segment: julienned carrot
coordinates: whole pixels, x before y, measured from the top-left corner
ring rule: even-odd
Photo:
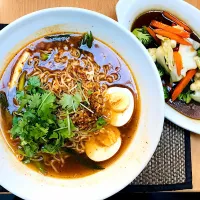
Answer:
[[[154,29],[154,31],[155,33],[169,38],[175,40],[179,43],[185,45],[191,46],[191,43],[190,43],[181,37],[177,35],[161,29]]]
[[[176,64],[177,69],[177,73],[180,77],[181,74],[181,71],[183,68],[182,58],[179,52],[174,52],[173,55],[174,55],[174,59]]]
[[[150,26],[164,30],[178,35],[184,38],[190,38],[190,33],[186,32],[188,31],[178,29],[165,24],[155,20],[153,20],[150,25]]]
[[[192,30],[183,22],[176,17],[169,13],[165,11],[164,10],[163,14],[165,17],[169,19],[173,22],[174,22],[185,29],[187,31],[190,33],[192,33]]]
[[[160,45],[162,43],[160,41],[153,30],[149,27],[147,27],[147,30],[152,37],[153,37],[156,42],[156,43]]]
[[[193,70],[188,71],[186,75],[178,84],[172,94],[172,101],[175,101],[182,92],[184,89],[188,84],[196,73],[198,71],[195,69],[191,69]]]

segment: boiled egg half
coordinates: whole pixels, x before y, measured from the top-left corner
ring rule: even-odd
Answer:
[[[90,140],[86,142],[85,149],[86,155],[92,160],[98,162],[104,161],[110,158],[115,155],[118,151],[121,145],[121,141],[120,132],[117,128],[111,125],[107,125],[97,132],[96,133]]]
[[[109,114],[108,119],[109,117],[109,123],[114,126],[119,127],[120,127],[126,124],[131,119],[134,109],[134,98],[132,93],[129,89],[120,87],[111,87],[109,88],[108,88],[105,95],[107,100],[107,106],[110,112],[108,112]]]

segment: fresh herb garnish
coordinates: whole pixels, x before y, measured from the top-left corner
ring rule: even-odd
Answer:
[[[49,57],[49,54],[42,52],[40,54],[40,58],[42,61],[46,61]]]
[[[96,126],[97,130],[99,130],[108,123],[106,121],[103,117],[99,117],[97,121],[96,122]]]
[[[62,107],[64,110],[66,107],[69,112],[73,111],[75,112],[78,107],[79,107],[80,103],[82,100],[82,98],[80,94],[78,93],[77,93],[74,95],[64,94],[60,101],[59,102],[59,103]]]
[[[82,89],[82,85],[79,81],[77,84],[79,90],[81,94],[84,98],[88,105],[90,105],[90,103],[88,99],[84,93],[84,91]]]
[[[39,162],[34,162],[35,165],[38,170],[44,175],[48,174],[47,173],[47,172],[45,168],[43,163]]]
[[[93,40],[94,40],[91,30],[89,33],[85,33],[83,36],[81,44],[84,45],[86,44],[88,47],[89,48],[93,47],[92,46]]]
[[[27,80],[27,85],[24,91],[17,91],[17,100],[19,104],[19,108],[16,115],[13,118],[13,125],[10,131],[12,137],[15,138],[19,137],[20,139],[21,154],[25,155],[25,160],[30,160],[30,158],[34,157],[38,152],[42,152],[54,154],[58,152],[60,148],[64,145],[64,139],[70,138],[74,136],[74,132],[76,129],[69,116],[67,113],[66,119],[62,120],[58,120],[56,115],[58,104],[56,100],[56,96],[52,92],[43,90],[41,87],[41,83],[39,77],[33,76]],[[77,99],[80,99],[79,95],[77,95],[73,98],[75,107],[77,107]]]
[[[89,96],[93,94],[93,91],[92,90],[88,90],[88,94]]]

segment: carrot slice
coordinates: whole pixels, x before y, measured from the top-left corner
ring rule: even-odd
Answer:
[[[159,39],[156,35],[154,31],[149,27],[147,27],[147,30],[152,37],[153,37],[156,42],[156,43],[160,45],[161,43]]]
[[[188,32],[184,30],[180,30],[176,28],[170,26],[155,20],[153,20],[150,25],[151,26],[157,28],[162,29],[169,32],[176,34],[184,38],[190,38],[190,33],[188,33]]]
[[[184,45],[191,46],[191,43],[190,43],[181,37],[177,35],[161,29],[154,29],[154,32],[157,34],[161,35],[165,37],[167,37],[171,39],[175,40],[179,43]]]
[[[176,64],[177,69],[177,73],[180,77],[181,74],[181,71],[183,68],[182,58],[179,52],[174,52],[173,55],[174,55],[174,59]]]
[[[196,74],[197,70],[198,69],[193,69],[189,71],[188,71],[186,75],[178,84],[172,94],[172,101],[175,101],[182,92],[184,89],[188,84],[195,74]]]
[[[164,16],[177,24],[182,27],[187,31],[190,33],[192,33],[192,30],[183,22],[173,15],[165,11],[163,13]]]

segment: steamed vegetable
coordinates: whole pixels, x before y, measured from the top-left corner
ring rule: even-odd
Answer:
[[[179,51],[178,51],[181,57],[182,61],[183,67],[181,71],[181,75],[186,76],[186,74],[189,70],[193,69],[196,69],[197,67],[197,65],[195,61],[195,57],[197,54],[197,53],[192,46],[180,45],[179,47]]]
[[[160,64],[156,62],[157,69],[161,78],[162,77],[165,75],[165,70]]]
[[[182,92],[178,97],[179,100],[185,102],[187,104],[189,104],[191,102],[192,98],[191,96],[192,92],[193,91],[189,90],[186,92]]]
[[[174,55],[174,59],[176,66],[177,70],[177,74],[180,76],[181,75],[181,71],[183,68],[182,58],[180,54],[178,53],[180,52],[174,52],[173,55]]]
[[[164,96],[165,100],[170,98],[168,97],[170,97],[169,92],[166,86],[163,86],[163,87]]]
[[[179,82],[174,91],[172,94],[172,101],[175,101],[182,92],[184,89],[188,84],[194,76],[196,74],[197,70],[195,69],[188,71],[186,76]]]
[[[195,101],[199,103],[200,103],[200,91],[195,91],[195,93],[191,94],[191,98]]]
[[[153,31],[157,34],[161,35],[165,37],[167,37],[176,41],[181,44],[191,46],[191,43],[190,43],[181,37],[173,33],[160,29],[156,29]]]
[[[188,38],[190,37],[190,33],[186,32],[186,31],[175,28],[165,24],[157,21],[155,20],[153,20],[150,25],[151,26],[156,28],[161,29],[166,31],[180,36],[184,38]]]
[[[184,29],[190,33],[193,31],[183,22],[176,17],[169,13],[165,11],[164,10],[163,14],[165,17],[169,19],[173,22],[184,28]]]
[[[156,53],[157,49],[155,48],[149,48],[148,51],[154,62],[156,62]]]
[[[143,28],[138,28],[134,29],[132,33],[141,41],[143,45],[147,47],[153,40],[151,35],[150,35],[146,29],[146,27],[141,27]]]
[[[154,32],[150,27],[147,27],[147,30],[148,32],[156,42],[158,44],[160,44],[160,41]]]
[[[162,46],[158,47],[158,48],[156,52],[156,59],[159,64],[163,67],[168,74],[170,73],[170,70],[167,64],[166,63],[166,59],[167,55],[165,58],[165,52]]]
[[[166,72],[170,74],[171,71],[174,67],[173,50],[171,46],[171,41],[168,39],[167,39],[163,41],[162,42],[161,46],[157,48],[156,55],[156,59],[159,64],[164,68]]]
[[[191,93],[191,98],[196,101],[200,103],[200,73],[199,71],[195,74],[194,81],[190,86],[191,91],[195,92],[192,94]]]

